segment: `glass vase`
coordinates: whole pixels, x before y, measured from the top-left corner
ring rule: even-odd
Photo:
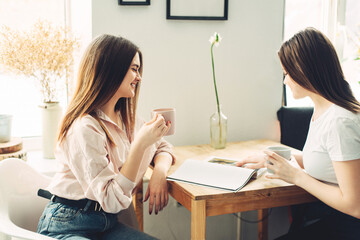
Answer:
[[[227,139],[227,118],[223,113],[221,109],[221,106],[218,107],[220,108],[216,107],[215,113],[210,117],[210,143],[213,148],[217,149],[221,149],[225,148]]]

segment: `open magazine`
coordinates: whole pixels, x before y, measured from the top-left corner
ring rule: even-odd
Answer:
[[[217,157],[213,156],[206,160],[207,161],[211,163],[221,164],[226,165],[237,167],[236,164],[240,159],[229,158]],[[252,176],[252,178],[257,178],[261,176],[261,175],[267,171],[267,169],[265,168],[259,168],[261,169],[256,169],[255,173]],[[250,165],[252,163],[249,163],[244,165],[243,164],[242,168],[246,166],[246,165]]]
[[[239,167],[234,167],[237,160],[233,159],[214,157],[203,161],[199,160],[187,159],[174,173],[166,178],[170,181],[176,181],[199,185],[221,189],[230,191],[235,192],[240,190],[250,180],[252,176],[258,172],[258,169],[251,169]]]

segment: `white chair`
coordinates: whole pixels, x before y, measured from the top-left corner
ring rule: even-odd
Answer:
[[[16,239],[47,240],[54,239],[37,233],[36,232],[37,224],[46,204],[50,200],[37,196],[38,188],[45,188],[50,182],[51,179],[39,173],[22,160],[14,158],[9,158],[0,162],[0,233],[6,234],[0,239]]]

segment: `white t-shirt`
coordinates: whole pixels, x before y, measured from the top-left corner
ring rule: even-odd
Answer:
[[[360,159],[360,114],[355,114],[343,108],[333,104],[317,119],[315,121],[311,121],[307,138],[303,151],[303,162],[306,172],[313,177],[322,181],[338,184],[338,182],[333,168],[332,161],[346,161]]]

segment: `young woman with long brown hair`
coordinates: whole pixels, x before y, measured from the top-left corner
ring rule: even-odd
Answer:
[[[278,53],[284,72],[284,84],[289,86],[295,99],[310,97],[314,104],[314,110],[306,142],[301,155],[294,156],[301,169],[294,167],[286,160],[273,152],[265,151],[265,155],[252,156],[237,165],[252,162],[256,164],[251,167],[260,167],[264,166],[274,171],[274,174],[267,175],[268,178],[279,179],[295,184],[304,189],[319,199],[321,203],[311,204],[308,210],[315,210],[311,213],[318,216],[316,221],[278,239],[360,239],[360,119],[360,105],[353,95],[349,86],[344,77],[335,49],[327,37],[317,30],[312,28],[308,28],[296,34],[282,45]],[[267,159],[272,164],[266,164]]]
[[[166,174],[174,159],[171,152],[172,146],[162,138],[169,128],[171,123],[165,121],[161,115],[157,115],[149,122],[144,123],[136,117],[136,107],[143,66],[142,55],[138,47],[126,39],[109,35],[102,35],[93,40],[84,54],[80,65],[76,89],[73,98],[68,107],[60,128],[58,139],[58,145],[55,153],[56,159],[60,164],[60,168],[45,191],[40,194],[46,197],[46,193],[50,193],[51,200],[46,207],[38,225],[38,232],[45,235],[60,239],[155,239],[118,222],[117,217],[118,213],[127,209],[132,202],[132,195],[137,184],[140,183],[149,164],[154,164],[154,171],[149,183],[145,199],[149,199],[149,209],[150,215],[154,208],[156,214],[166,206],[168,201]]]

